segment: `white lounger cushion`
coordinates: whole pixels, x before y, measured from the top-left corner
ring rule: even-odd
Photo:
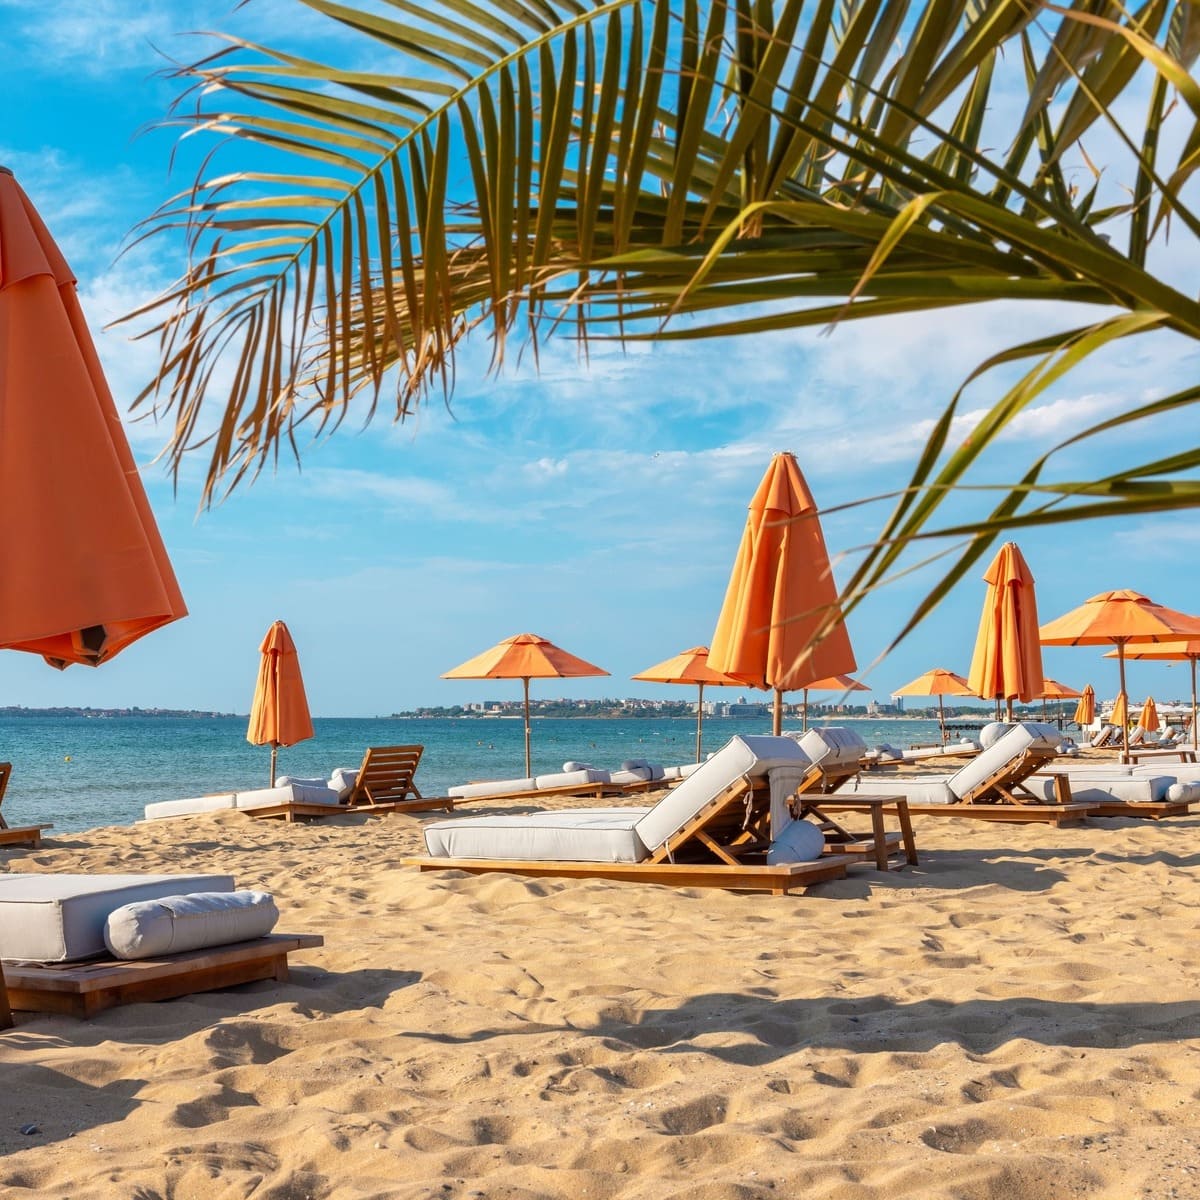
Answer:
[[[772,767],[808,764],[807,757],[795,741],[787,737],[747,736],[732,738],[727,744],[672,790],[638,823],[636,833],[652,853],[661,847],[725,789],[744,776],[763,778]]]
[[[323,779],[315,782],[295,781],[275,787],[153,803],[145,806],[146,820],[193,815],[232,808],[247,810],[292,802],[335,806],[340,803],[339,793],[327,786]]]
[[[434,857],[591,862],[639,862],[649,855],[647,849],[635,832],[635,826],[647,810],[614,808],[610,809],[557,810],[531,814],[500,815],[441,821],[425,826],[424,833],[427,850]]]
[[[104,928],[109,914],[126,904],[189,892],[233,892],[234,878],[219,874],[125,874],[103,875],[18,873],[0,875],[0,958],[36,962],[62,962],[91,957],[105,951]]]
[[[447,794],[452,797],[463,799],[481,798],[489,796],[532,791],[536,790],[536,782],[533,777],[528,778],[478,782],[454,786],[447,789]]]
[[[1007,764],[1019,758],[1023,752],[1032,751],[1053,756],[1056,752],[1060,734],[1053,725],[1024,721],[1007,730],[991,747],[984,750],[952,776],[948,782],[951,789],[959,799],[970,793]]]
[[[215,811],[235,808],[236,795],[232,793],[226,794],[157,802],[145,806],[144,815],[147,820],[194,815]]]
[[[960,799],[950,786],[951,774],[924,774],[919,775],[889,775],[884,778],[876,778],[860,775],[851,780],[843,789],[848,793],[868,795],[903,795],[912,804],[955,804]]]
[[[535,777],[534,783],[538,789],[557,788],[609,782],[609,772],[590,768],[583,768],[572,771],[566,771]]]
[[[798,862],[815,861],[823,855],[825,841],[823,832],[817,825],[807,820],[797,820],[791,822],[771,844],[767,853],[767,865]]]
[[[140,901],[122,906],[108,915],[104,930],[105,945],[116,958],[140,959],[157,957],[258,938],[267,935],[277,922],[279,914],[272,895],[259,891],[235,891],[231,892],[201,892]]]
[[[1092,775],[1082,776],[1073,770],[1068,773],[1071,783],[1071,798],[1073,802],[1091,803],[1116,802],[1139,803],[1155,803],[1180,800],[1190,802],[1200,799],[1200,783],[1179,783],[1170,776],[1135,777],[1127,775],[1112,775],[1106,779]],[[1049,776],[1035,775],[1026,780],[1026,785],[1037,794],[1044,795],[1047,800],[1053,800],[1053,781]]]
[[[807,730],[797,742],[811,763],[827,772],[843,771],[860,763],[867,751],[867,745],[857,732],[845,727],[826,727]]]

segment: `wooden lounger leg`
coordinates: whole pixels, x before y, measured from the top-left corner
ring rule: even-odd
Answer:
[[[11,1028],[14,1023],[5,985],[2,966],[0,966],[0,1029]]]
[[[914,866],[919,865],[913,828],[906,798],[896,804],[897,815],[901,828],[903,844],[907,863]]]
[[[872,825],[875,848],[876,865],[879,870],[885,872],[889,869],[887,840],[884,824],[883,805],[873,805],[871,813]]]

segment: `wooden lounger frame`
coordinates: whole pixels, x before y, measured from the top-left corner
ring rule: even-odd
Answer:
[[[40,843],[42,830],[54,828],[51,823],[47,823],[18,827],[10,827],[0,811],[0,845],[27,844],[36,848]],[[0,806],[2,802],[13,770],[11,762],[0,762]]]
[[[41,1012],[87,1017],[116,1005],[167,999],[268,979],[284,982],[288,979],[288,953],[324,944],[321,935],[297,934],[272,934],[262,938],[180,954],[166,958],[129,961],[107,959],[82,963],[35,965],[8,963],[0,976],[0,1029],[12,1025],[11,1010]]]
[[[672,886],[759,890],[785,896],[793,888],[842,877],[856,860],[848,855],[828,855],[814,862],[772,865],[765,864],[765,853],[771,842],[769,792],[767,781],[741,778],[722,790],[647,860],[637,863],[441,858],[420,858],[404,860],[423,871],[462,870],[471,873],[498,872],[536,877],[595,878],[663,884]]]
[[[909,799],[907,812],[911,815],[946,817],[960,817],[999,823],[1022,824],[1045,824],[1057,827],[1081,824],[1094,812],[1095,806],[1089,803],[1048,804],[1023,803],[1019,804],[995,803],[915,804]],[[885,812],[895,812],[894,806],[885,806]]]

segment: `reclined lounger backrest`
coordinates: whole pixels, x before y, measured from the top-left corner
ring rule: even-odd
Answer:
[[[1022,771],[1022,777],[1056,756],[1060,734],[1054,726],[1038,722],[1022,722],[1008,730],[1000,739],[969,762],[946,781],[949,788],[959,800],[976,798],[976,793],[1006,767],[1015,765],[1026,755],[1028,771]]]
[[[772,767],[809,765],[808,757],[795,741],[786,737],[736,736],[667,795],[637,822],[634,831],[652,854],[671,839],[729,787],[742,778],[762,778]]]
[[[827,782],[834,787],[850,776],[858,772],[868,749],[866,743],[856,731],[845,727],[824,727],[811,729],[800,737],[798,744],[813,765],[819,769]]]

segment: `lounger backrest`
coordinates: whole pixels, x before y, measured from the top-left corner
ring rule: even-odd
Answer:
[[[808,758],[796,742],[787,737],[741,736],[732,739],[686,779],[674,788],[636,824],[635,831],[649,851],[654,852],[669,840],[738,779],[764,777],[773,766],[807,766]]]
[[[854,773],[861,764],[867,749],[866,743],[856,731],[845,727],[822,727],[808,730],[798,741],[811,763],[827,775],[843,776]]]
[[[412,795],[419,795],[412,782],[423,752],[423,745],[404,745],[406,746],[372,747],[366,751],[352,792],[348,798],[348,804],[379,804],[404,800]]]
[[[1055,756],[1060,735],[1054,726],[1038,722],[1023,722],[1012,727],[997,742],[974,758],[947,780],[950,790],[960,799],[974,792],[1007,765],[1017,763],[1028,751],[1031,755],[1026,773],[1031,773],[1041,763]]]

